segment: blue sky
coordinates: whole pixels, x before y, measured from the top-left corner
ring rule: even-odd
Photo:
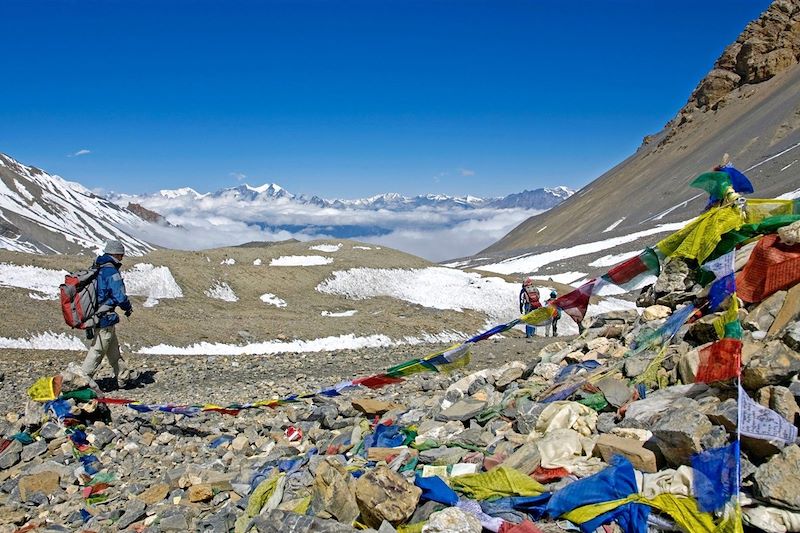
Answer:
[[[353,198],[382,192],[499,195],[548,185],[582,186],[632,153],[646,134],[656,132],[675,114],[727,44],[770,3],[766,0],[541,2],[537,1],[225,1],[86,1],[35,2],[11,0],[3,3],[4,28],[0,35],[4,74],[0,89],[0,151],[90,187],[134,193],[189,186],[204,192],[241,183],[276,182],[293,192]]]

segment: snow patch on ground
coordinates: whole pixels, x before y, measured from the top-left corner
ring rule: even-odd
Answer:
[[[783,199],[787,200],[794,199],[800,197],[800,189],[790,192],[788,192],[784,194],[777,197],[779,199]]]
[[[544,276],[532,276],[533,279],[537,280],[541,280],[552,281],[558,283],[565,284],[569,284],[574,281],[581,278],[586,275],[586,273],[580,272],[567,272],[563,273]]]
[[[442,267],[430,267],[421,269],[390,269],[356,268],[345,271],[334,271],[332,275],[316,287],[319,292],[337,295],[356,300],[387,296],[430,308],[459,311],[470,309],[486,313],[494,324],[508,322],[518,316],[518,295],[521,286],[517,283],[510,283],[498,277],[483,277],[478,274]],[[548,295],[550,288],[541,287],[542,293]]]
[[[617,254],[612,254],[601,257],[587,265],[591,267],[610,267],[618,264],[626,260],[639,255],[642,252],[638,250],[636,251],[628,252]]]
[[[297,353],[320,352],[354,349],[415,345],[427,343],[446,343],[457,342],[465,339],[466,335],[459,332],[444,332],[439,334],[423,334],[418,337],[405,337],[401,339],[394,340],[387,336],[379,334],[362,337],[351,334],[308,340],[278,341],[268,341],[243,345],[237,345],[205,342],[183,347],[177,347],[164,344],[140,349],[138,353],[142,354],[163,355],[266,355],[286,353]]]
[[[159,299],[183,298],[182,290],[173,277],[169,268],[165,266],[156,267],[147,263],[139,263],[122,272],[128,296],[148,296],[143,307],[152,307],[159,303]]]
[[[603,233],[611,231],[617,227],[624,221],[626,217],[623,217],[613,223],[605,229],[604,228]]]
[[[365,250],[371,250],[372,248],[368,246],[361,246],[355,245],[357,246],[353,246],[352,249]]]
[[[221,261],[220,265],[235,265],[236,262],[234,258],[227,258],[222,261]]]
[[[314,255],[308,256],[283,256],[271,260],[270,266],[316,266],[329,264],[333,262],[333,258]]]
[[[313,250],[318,251],[331,253],[339,251],[343,247],[342,243],[334,245],[328,244],[324,244],[316,245],[309,247],[309,250]]]
[[[271,293],[266,293],[260,296],[260,300],[265,303],[272,305],[279,308],[287,307],[287,303],[282,299]]]
[[[213,286],[208,290],[204,291],[205,295],[210,298],[217,299],[229,302],[235,302],[239,300],[230,286],[225,282],[215,281]]]
[[[347,311],[338,312],[322,311],[320,316],[331,317],[347,317],[355,315],[357,312],[357,310],[345,310]]]
[[[29,338],[12,338],[0,337],[0,349],[62,350],[73,351],[85,351],[86,347],[80,339],[74,336],[62,333],[47,332],[33,335]]]
[[[540,233],[545,230],[548,226],[546,225],[544,226],[537,231],[537,234]]]
[[[6,263],[0,263],[0,287],[7,287],[29,289],[47,297],[46,299],[57,299],[59,292],[59,285],[64,282],[64,277],[69,273],[64,270],[56,270],[48,269],[32,266],[22,266]]]
[[[598,252],[637,240],[642,237],[667,232],[677,231],[685,226],[685,222],[662,224],[657,227],[622,236],[541,253],[529,254],[510,258],[497,263],[480,266],[475,269],[504,274],[536,272],[542,266],[562,260]]]
[[[253,263],[254,266],[260,266],[262,264],[262,260],[259,258],[258,258],[254,260]]]

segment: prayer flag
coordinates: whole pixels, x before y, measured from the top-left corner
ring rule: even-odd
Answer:
[[[723,234],[741,227],[745,223],[744,214],[740,208],[735,206],[713,208],[697,217],[683,228],[657,243],[656,247],[664,255],[668,257],[680,257],[688,259],[695,259],[702,264],[710,256],[717,246]]]
[[[727,380],[740,375],[742,342],[736,339],[726,338],[713,343],[707,347],[700,350],[699,356],[700,360],[698,370],[696,374],[695,382],[701,383],[709,383]]]
[[[353,380],[353,385],[361,385],[373,389],[382,387],[391,384],[399,383],[404,380],[400,378],[391,377],[385,374],[378,374]]]
[[[798,430],[794,425],[777,413],[768,408],[757,404],[739,385],[739,417],[740,423],[739,432],[743,435],[764,440],[781,440],[787,443],[792,443],[797,439]]]
[[[708,297],[709,308],[711,312],[717,311],[721,304],[736,291],[735,277],[733,273],[731,273],[713,282],[709,290]]]
[[[576,289],[565,295],[557,298],[549,305],[555,305],[579,324],[585,316],[596,281],[595,279],[591,279]]]
[[[694,179],[690,184],[691,187],[699,188],[704,190],[709,193],[711,202],[723,199],[729,187],[732,187],[731,175],[725,172],[714,171],[701,174]]]
[[[732,496],[738,494],[740,464],[739,441],[735,441],[726,446],[693,454],[691,458],[691,463],[694,473],[692,488],[700,510],[706,512],[712,512],[722,509]]]
[[[558,312],[552,303],[536,309],[520,317],[520,321],[530,325],[541,325],[549,323]],[[572,295],[572,292],[567,295],[566,296]]]
[[[737,283],[738,291],[744,301],[753,303],[761,301],[778,291],[792,286],[800,281],[800,244],[788,245],[781,243],[777,234],[771,234],[765,236],[758,242],[742,272],[737,277]]]
[[[727,310],[714,320],[712,323],[719,338],[732,338],[741,339],[742,335],[741,325],[739,324],[738,315],[739,307],[737,293],[732,293],[731,302]]]
[[[611,268],[602,278],[606,281],[624,288],[635,285],[640,280],[642,275],[658,275],[660,268],[658,256],[652,248],[646,248],[642,253],[635,257],[629,259]]]
[[[748,177],[731,165],[725,165],[718,170],[729,175],[731,185],[737,193],[748,194],[755,192],[753,186]]]
[[[734,273],[735,256],[735,252],[732,250],[727,253],[702,265],[701,268],[714,274],[717,280]]]

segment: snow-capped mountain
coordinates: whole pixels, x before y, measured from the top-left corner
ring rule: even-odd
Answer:
[[[93,252],[102,248],[104,241],[114,238],[123,242],[129,255],[140,255],[155,248],[120,228],[146,224],[143,220],[131,212],[102,197],[96,195],[78,183],[70,182],[34,167],[23,165],[7,155],[0,153],[0,248],[23,252],[39,254]]]
[[[386,193],[358,199],[324,199],[318,196],[294,195],[276,183],[269,183],[256,187],[246,184],[235,187],[221,189],[215,192],[202,194],[189,187],[172,190],[161,190],[157,195],[122,195],[112,196],[115,200],[146,203],[155,196],[165,199],[193,199],[210,198],[236,200],[247,202],[270,202],[276,200],[288,201],[303,205],[313,205],[338,209],[408,211],[424,207],[451,208],[488,208],[505,209],[516,208],[542,210],[550,209],[572,195],[574,191],[564,186],[528,190],[503,197],[482,198],[470,195],[460,196],[451,196],[439,194],[431,194],[412,196],[405,196],[398,193]]]

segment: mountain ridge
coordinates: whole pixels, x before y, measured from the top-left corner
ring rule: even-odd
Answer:
[[[687,186],[692,178],[718,164],[725,153],[729,153],[734,164],[748,175],[756,188],[755,197],[772,197],[791,192],[798,188],[800,167],[793,166],[800,154],[800,109],[800,65],[800,0],[777,0],[756,20],[748,24],[735,43],[727,47],[710,72],[692,93],[688,102],[659,133],[645,137],[637,151],[585,186],[561,204],[546,212],[527,219],[502,238],[472,257],[495,260],[556,247],[566,247],[655,228],[660,224],[685,221],[700,213],[706,200],[705,192]],[[731,84],[721,88],[709,81],[718,78],[723,67],[729,68]]]

